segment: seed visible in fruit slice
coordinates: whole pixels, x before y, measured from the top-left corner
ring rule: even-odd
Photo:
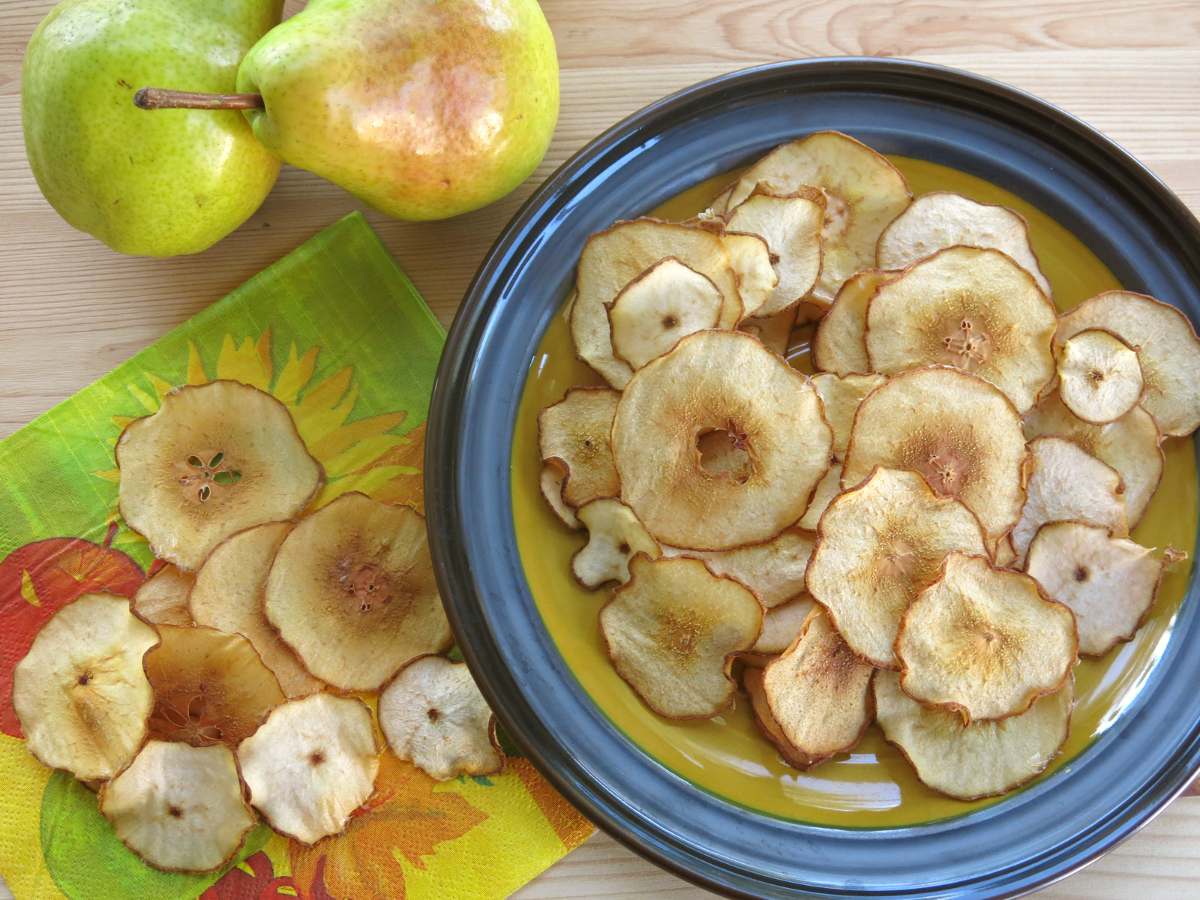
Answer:
[[[986,553],[984,536],[978,520],[960,501],[937,496],[917,473],[879,468],[863,484],[838,496],[830,505],[820,523],[819,538],[807,571],[807,591],[825,608],[837,629],[857,655],[881,668],[895,668],[898,664],[892,651],[901,617],[918,592],[936,576],[948,552],[959,550],[971,553]]]
[[[787,356],[793,329],[797,321],[797,307],[792,307],[779,313],[765,317],[751,317],[743,319],[738,326],[738,330],[756,337],[771,351],[783,357]]]
[[[662,548],[665,556],[686,556],[702,560],[714,574],[732,578],[750,589],[765,607],[772,608],[790,601],[804,591],[805,573],[815,542],[815,533],[798,528],[788,528],[770,540],[723,551],[702,551],[668,546]]]
[[[902,692],[896,672],[878,671],[874,679],[876,716],[887,740],[898,747],[912,765],[918,777],[927,787],[953,798],[967,801],[1002,794],[1018,787],[1040,774],[1058,753],[1068,734],[1074,694],[1072,680],[1058,691],[1035,702],[1027,712],[998,721],[983,721],[964,724],[959,714],[921,705]]]
[[[577,508],[594,499],[616,496],[620,491],[620,484],[611,449],[610,434],[620,392],[605,388],[576,387],[568,390],[562,400],[541,410],[538,420],[540,452],[543,462],[555,462],[565,473],[561,496],[568,505]]]
[[[683,337],[697,331],[713,328],[717,325],[723,303],[721,292],[710,279],[671,257],[660,261],[625,286],[616,297],[608,311],[614,356],[635,370],[668,351]]]
[[[273,673],[265,666],[252,645],[245,637],[202,626],[158,625],[161,643],[146,654],[145,669],[154,693],[154,709],[149,721],[150,737],[164,741],[181,741],[199,747],[222,743],[232,747],[253,733],[271,710],[284,701],[284,695]]]
[[[1002,719],[1024,713],[1037,698],[1059,691],[1066,684],[1077,661],[1078,639],[1073,613],[1066,606],[1048,599],[1031,576],[1010,570],[995,569],[982,557],[953,553],[946,558],[941,577],[918,595],[903,616],[894,651],[901,665],[900,685],[904,692],[921,703],[959,712],[966,722]]]
[[[719,327],[732,329],[743,315],[742,303],[726,246],[721,235],[703,228],[643,218],[619,223],[590,237],[584,247],[578,263],[576,298],[571,310],[570,325],[576,349],[580,357],[615,388],[622,389],[632,375],[631,367],[614,357],[607,310],[622,289],[659,260],[673,256],[690,268],[709,278],[721,292],[723,301]]]
[[[1131,529],[1140,521],[1160,482],[1165,462],[1161,446],[1162,436],[1153,418],[1138,405],[1119,419],[1103,425],[1094,425],[1084,422],[1068,410],[1058,393],[1053,393],[1026,415],[1024,425],[1027,438],[1032,439],[1041,436],[1055,436],[1071,440],[1093,456],[1108,464],[1120,474],[1125,490],[1126,516]]]
[[[1080,332],[1063,342],[1058,350],[1057,372],[1059,379],[1059,391],[1065,405],[1079,418],[1092,424],[1102,424],[1116,420],[1130,411],[1142,397],[1144,385],[1137,352],[1112,333],[1101,329],[1089,329]]]
[[[1061,317],[1055,341],[1057,345],[1084,330],[1105,329],[1118,336],[1137,351],[1146,391],[1140,403],[1155,419],[1161,431],[1168,436],[1185,436],[1192,433],[1200,423],[1200,342],[1190,320],[1177,308],[1145,295],[1122,291],[1109,291],[1090,298]]]
[[[659,545],[647,532],[629,507],[615,499],[601,499],[590,502],[579,509],[578,516],[588,531],[588,543],[572,557],[572,570],[577,580],[586,588],[593,589],[610,582],[623,584],[629,580],[629,560],[639,552],[655,559],[660,555]]]
[[[196,747],[183,743],[149,740],[126,769],[99,790],[99,809],[112,825],[118,838],[148,864],[163,871],[196,873],[216,870],[233,858],[256,819],[243,794],[233,752],[224,745]]]
[[[763,609],[753,594],[739,583],[713,574],[701,561],[687,557],[654,560],[638,555],[630,562],[631,581],[619,588],[600,612],[600,625],[608,653],[618,674],[630,685],[652,711],[670,719],[707,719],[727,708],[732,699],[735,685],[730,676],[731,656],[754,645],[761,631]]]
[[[322,683],[309,673],[267,620],[263,607],[266,580],[277,551],[292,527],[292,523],[281,522],[262,525],[234,535],[215,548],[197,574],[189,603],[196,624],[243,635],[254,647],[266,667],[273,673],[285,695],[292,697],[304,696],[321,689]]]
[[[734,273],[742,308],[743,317],[758,314],[777,288],[779,277],[774,266],[772,254],[767,242],[759,235],[725,229],[721,235],[728,256],[729,264]]]
[[[1060,521],[1042,525],[1029,547],[1026,571],[1038,581],[1047,595],[1073,609],[1079,631],[1080,653],[1092,656],[1103,655],[1118,643],[1132,639],[1154,602],[1167,557],[1156,557],[1152,550],[1127,539],[1110,535],[1105,528],[1074,521]]]
[[[619,400],[612,430],[612,447],[623,498],[655,539],[673,546],[717,550],[768,540],[801,517],[818,482],[828,469],[832,434],[821,413],[819,397],[805,377],[750,336],[736,332],[707,331],[684,338],[674,350],[638,371]]]
[[[344,691],[374,691],[414,657],[448,650],[453,638],[442,607],[429,550],[424,518],[410,508],[381,503],[358,493],[346,493],[296,525],[280,546],[265,587],[265,614],[312,675]]]
[[[120,471],[119,506],[125,522],[148,540],[156,555],[188,571],[197,568],[214,546],[233,533],[264,522],[290,518],[305,508],[323,482],[322,468],[308,452],[285,405],[254,387],[231,381],[179,387],[164,396],[158,412],[129,424],[117,442],[116,459]]]
[[[881,234],[877,248],[877,263],[880,268],[901,269],[940,250],[958,245],[1002,251],[1032,275],[1042,292],[1049,296],[1052,291],[1030,244],[1027,221],[1020,214],[1003,206],[981,204],[957,194],[946,192],[932,192],[916,198]]]
[[[371,797],[379,767],[379,753],[369,707],[357,699],[318,693],[277,706],[260,728],[239,746],[237,755],[244,781],[250,792],[250,802],[277,832],[307,844],[343,831],[353,813]]]
[[[57,611],[38,632],[28,652],[13,669],[12,703],[31,753],[47,767],[64,769],[82,781],[110,778],[132,759],[147,734],[147,722],[153,706],[153,694],[143,666],[144,654],[160,640],[154,628],[134,615],[127,599],[106,594],[86,594]]]
[[[1005,254],[995,250],[953,246],[915,264],[894,279],[879,287],[868,304],[866,344],[872,371],[893,374],[930,364],[950,365],[976,375],[1000,388],[1021,412],[1030,408],[1055,373],[1051,346],[1057,322],[1055,309],[1030,275]]]
[[[576,530],[582,527],[573,509],[565,503],[562,497],[562,491],[566,473],[557,461],[548,461],[543,466],[539,481],[539,485],[542,495],[553,512],[562,523],[572,530]]]
[[[1025,498],[1023,486],[1027,454],[1020,418],[1010,401],[995,387],[981,379],[953,368],[931,367],[897,375],[865,398],[858,409],[845,459],[842,481],[844,489],[858,484],[877,466],[918,471],[938,495],[957,498],[975,514],[984,528],[989,548],[1018,521]]]
[[[1077,520],[1100,526],[1123,538],[1128,532],[1122,482],[1116,470],[1089,454],[1071,441],[1053,437],[1039,437],[1030,442],[1032,466],[1027,488],[1027,500],[1020,519],[1014,528],[1011,537],[1018,564],[1023,566],[1030,543],[1038,530],[1044,523],[1066,520]]]
[[[840,375],[870,372],[870,365],[865,344],[867,307],[871,298],[879,287],[900,273],[876,270],[866,270],[851,276],[844,284],[828,311],[818,324],[812,342],[812,359],[815,369]]]
[[[146,621],[156,624],[191,625],[192,621],[188,605],[188,596],[195,579],[193,573],[185,572],[168,563],[161,568],[138,589],[132,600],[132,610]]]
[[[810,760],[789,743],[781,728],[773,715],[767,702],[763,686],[763,668],[748,665],[743,669],[742,678],[743,687],[750,701],[752,713],[761,732],[774,747],[785,763],[799,769],[807,769],[811,764]]]
[[[762,237],[777,260],[778,284],[761,305],[752,311],[755,316],[770,316],[791,307],[803,299],[813,287],[821,267],[821,231],[824,220],[825,198],[816,188],[803,187],[790,194],[776,195],[760,185],[728,216],[727,227],[730,231],[752,233]]]
[[[799,635],[805,622],[815,606],[812,599],[805,594],[783,604],[766,610],[761,633],[750,652],[757,654],[777,655],[787,649]]]
[[[874,669],[854,654],[825,615],[818,610],[810,616],[800,635],[782,655],[766,667],[763,674],[763,691],[773,718],[790,744],[809,760],[810,767],[854,746],[875,717],[870,683]]]
[[[392,751],[401,759],[409,761],[435,779],[443,781],[462,775],[478,776],[500,772],[505,759],[496,740],[494,716],[464,663],[453,663],[439,656],[425,656],[407,665],[380,694],[378,711],[380,726]]]
[[[749,168],[736,183],[728,207],[734,211],[761,182],[776,194],[787,194],[806,186],[819,187],[826,200],[821,238],[823,254],[822,266],[813,294],[831,300],[851,275],[874,265],[876,243],[882,231],[911,202],[911,194],[903,176],[883,155],[839,132],[824,131],[777,147]]]

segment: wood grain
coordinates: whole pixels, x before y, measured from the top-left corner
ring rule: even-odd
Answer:
[[[896,0],[875,3],[862,0],[544,0],[562,61],[562,114],[554,144],[536,175],[514,195],[486,210],[445,223],[408,225],[368,212],[369,220],[446,324],[489,244],[536,183],[597,133],[651,100],[701,79],[757,63],[816,54],[907,56],[972,70],[1016,85],[1066,108],[1120,142],[1164,179],[1195,210],[1200,210],[1200,4],[1192,0],[1066,0],[1060,2]],[[120,257],[63,223],[41,197],[24,160],[19,109],[20,62],[27,37],[51,5],[50,0],[0,0],[0,437],[110,369],[359,203],[336,187],[286,166],[270,199],[239,231],[203,255],[166,261]],[[1178,897],[1200,894],[1200,799],[1183,797],[1142,833],[1094,865],[1044,893],[1052,897]],[[518,894],[523,898],[693,896],[702,894],[600,835]]]

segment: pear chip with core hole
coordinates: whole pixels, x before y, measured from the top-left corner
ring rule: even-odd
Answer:
[[[589,503],[579,509],[578,516],[588,531],[588,543],[572,557],[572,573],[585,588],[594,589],[608,582],[625,583],[629,578],[629,560],[639,552],[655,559],[660,555],[659,545],[645,530],[630,508],[616,499],[600,499]]]
[[[760,185],[728,215],[727,227],[730,231],[751,233],[761,236],[766,242],[773,257],[777,259],[778,284],[762,304],[748,314],[759,316],[772,316],[798,303],[809,293],[816,281],[821,265],[821,236],[825,207],[825,197],[818,189],[803,187],[790,194],[777,195]]]
[[[611,389],[592,387],[575,387],[568,390],[561,401],[541,410],[538,418],[539,446],[543,462],[556,464],[564,473],[561,492],[562,501],[575,509],[594,499],[617,496],[621,490],[610,442],[610,435],[620,393]]]
[[[685,556],[701,559],[714,574],[732,578],[750,589],[765,607],[772,608],[788,602],[804,591],[805,573],[816,537],[812,532],[797,528],[788,528],[771,540],[723,551],[703,551],[667,546],[662,548],[665,556]]]
[[[1058,350],[1057,369],[1060,394],[1065,405],[1079,418],[1091,424],[1102,424],[1116,420],[1127,413],[1137,405],[1143,394],[1144,384],[1137,352],[1112,333],[1101,329],[1090,329],[1078,333],[1065,341]]]
[[[196,576],[167,563],[139,587],[132,600],[132,608],[135,614],[152,624],[189,625],[193,623],[188,604],[189,595]]]
[[[677,259],[669,257],[655,264],[624,287],[608,309],[614,355],[635,370],[668,351],[683,337],[697,331],[715,328],[719,320],[722,304],[722,293],[710,279],[688,267]]]

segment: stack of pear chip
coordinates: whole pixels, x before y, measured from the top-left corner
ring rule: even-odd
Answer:
[[[1163,571],[1182,555],[1140,546],[1128,537],[1154,495],[1164,467],[1163,441],[1188,436],[1200,423],[1200,340],[1179,310],[1152,298],[1119,290],[1098,295],[1059,316],[1021,214],[944,191],[913,198],[901,173],[883,156],[843,134],[820,131],[776,148],[750,167],[701,214],[683,223],[644,218],[615,223],[583,246],[569,319],[576,350],[605,383],[575,386],[539,416],[542,494],[564,526],[588,533],[569,566],[581,586],[611,592],[598,614],[602,641],[616,671],[655,714],[672,719],[712,719],[744,694],[760,729],[785,763],[806,770],[850,750],[875,723],[931,789],[963,801],[1005,793],[1037,776],[1059,752],[1070,727],[1075,664],[1132,639],[1152,608]],[[811,377],[788,364],[794,328],[814,322]]]
[[[89,593],[59,610],[45,625],[14,672],[13,702],[31,752],[46,765],[66,770],[98,791],[99,808],[124,843],[154,868],[201,873],[230,865],[260,814],[276,831],[308,844],[340,832],[373,796],[383,743],[436,779],[499,771],[503,763],[491,712],[463,664],[439,656],[453,643],[432,570],[424,519],[417,511],[346,492],[321,503],[322,474],[283,403],[252,386],[222,380],[169,392],[155,414],[130,424],[117,443],[121,513],[148,541],[159,560],[134,598]],[[378,723],[363,698],[378,694]]]

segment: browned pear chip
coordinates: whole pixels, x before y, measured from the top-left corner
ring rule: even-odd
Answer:
[[[995,569],[982,557],[953,553],[946,558],[941,577],[918,595],[903,616],[895,649],[901,665],[900,685],[904,692],[917,701],[960,713],[965,721],[998,720],[1024,713],[1037,698],[1059,691],[1066,684],[1077,661],[1078,639],[1074,617],[1067,606],[1048,599],[1031,576],[1006,569]]]
[[[620,398],[612,427],[612,449],[623,498],[655,539],[672,546],[719,550],[770,539],[801,517],[816,486],[828,469],[832,434],[821,413],[819,397],[807,379],[751,336],[735,332],[707,331],[684,338],[674,349],[637,372]]]
[[[725,709],[732,699],[735,686],[729,674],[731,655],[750,649],[760,634],[764,609],[749,590],[734,580],[712,574],[702,561],[686,557],[652,560],[639,554],[630,562],[631,581],[619,588],[600,612],[600,625],[608,653],[618,674],[630,685],[652,711],[670,719],[708,719]]]
[[[702,560],[714,574],[731,577],[752,590],[765,607],[772,608],[788,602],[804,591],[805,573],[816,538],[814,533],[798,528],[788,528],[770,540],[723,551],[703,551],[667,546],[661,548],[666,556],[688,556]]]
[[[269,712],[285,700],[277,680],[245,637],[199,626],[158,625],[161,643],[146,654],[145,668],[154,692],[154,709],[149,721],[150,737],[164,741],[180,741],[199,747],[222,743],[232,747],[253,733]]]
[[[267,620],[263,607],[266,580],[277,551],[292,527],[292,523],[280,522],[262,525],[236,534],[215,548],[197,574],[189,603],[196,624],[244,636],[252,645],[288,697],[303,696],[321,689],[322,683],[309,673]]]
[[[1040,774],[1058,753],[1068,734],[1074,694],[1072,679],[1056,692],[1037,700],[1027,712],[998,721],[982,721],[965,724],[959,714],[921,705],[901,691],[898,674],[880,670],[874,677],[876,716],[887,740],[898,747],[912,765],[918,777],[927,787],[953,798],[966,801],[1002,794],[1018,787]]]
[[[722,307],[722,294],[710,279],[688,267],[675,258],[668,258],[658,262],[623,288],[608,310],[614,355],[635,370],[668,351],[683,337],[694,332],[716,327]]]
[[[577,354],[615,388],[622,389],[633,373],[628,364],[614,357],[607,310],[622,289],[659,260],[672,257],[710,279],[722,293],[723,303],[719,326],[732,329],[744,314],[734,269],[730,266],[729,253],[721,235],[704,228],[643,218],[619,223],[590,237],[583,249],[578,264],[575,301],[570,313],[570,326]]]
[[[132,601],[133,612],[145,620],[154,624],[191,625],[192,621],[188,605],[188,597],[195,578],[192,573],[185,572],[167,563],[137,589]]]
[[[743,669],[742,678],[743,686],[751,705],[751,711],[760,730],[787,764],[802,770],[810,767],[813,763],[797,749],[791,745],[773,715],[768,704],[763,687],[764,668],[747,666]]]
[[[196,747],[183,743],[149,740],[126,769],[100,789],[99,810],[110,821],[117,837],[146,863],[162,871],[199,873],[216,870],[232,859],[257,819],[243,797],[241,782],[232,750],[223,745]]]
[[[539,479],[539,486],[543,497],[554,513],[564,525],[573,530],[577,530],[582,527],[573,509],[564,502],[562,492],[566,474],[561,465],[556,461],[551,460],[544,463]]]
[[[747,317],[738,324],[738,330],[756,337],[771,351],[783,357],[787,356],[793,329],[797,321],[797,307],[792,307],[779,313],[765,317]]]
[[[1030,409],[1055,372],[1051,345],[1057,324],[1056,310],[1029,273],[998,250],[952,246],[914,264],[898,277],[880,286],[868,304],[866,346],[872,370],[891,375],[928,364],[950,365],[979,376],[1001,389],[1021,412]]]
[[[1079,418],[1092,424],[1102,424],[1116,420],[1134,408],[1142,398],[1144,383],[1137,352],[1115,335],[1102,329],[1090,329],[1080,332],[1063,342],[1058,350],[1057,370],[1060,394],[1065,405]]]
[[[407,665],[380,694],[378,709],[380,726],[391,749],[400,759],[410,761],[433,778],[443,781],[462,775],[478,776],[500,772],[505,759],[496,740],[494,716],[464,663],[453,663],[439,656],[425,656]]]
[[[1125,490],[1124,495],[1128,524],[1131,529],[1140,521],[1156,490],[1162,476],[1165,460],[1161,446],[1162,436],[1153,418],[1138,405],[1115,421],[1102,425],[1094,425],[1081,420],[1067,409],[1058,393],[1053,393],[1026,415],[1024,425],[1027,438],[1032,439],[1041,436],[1055,436],[1071,440],[1093,456],[1108,464],[1120,474]]]
[[[256,733],[242,742],[236,753],[244,780],[250,792],[250,802],[276,831],[308,845],[344,830],[354,812],[372,796],[380,760],[370,709],[358,699],[318,693],[277,706]]]
[[[778,284],[765,301],[751,312],[757,316],[771,316],[794,305],[807,295],[814,285],[821,267],[821,230],[824,224],[825,197],[818,189],[803,187],[790,194],[776,195],[759,185],[728,217],[727,226],[730,231],[751,233],[763,237],[776,261]]]
[[[813,294],[831,300],[851,275],[874,265],[876,243],[882,231],[911,202],[911,194],[903,176],[883,155],[840,132],[827,131],[815,133],[777,147],[745,171],[734,187],[728,203],[729,209],[735,210],[761,183],[775,194],[787,194],[806,186],[820,189],[826,200],[821,237],[823,254],[821,270]]]
[[[807,584],[810,594],[824,607],[849,646],[864,659],[881,668],[897,667],[893,648],[901,616],[922,587],[935,577],[948,552],[958,550],[974,553],[986,553],[983,533],[977,518],[957,500],[937,496],[917,473],[878,468],[866,482],[833,500],[821,521],[818,542],[808,567]]]
[[[726,250],[730,267],[734,273],[742,308],[742,316],[757,315],[776,290],[779,280],[773,261],[772,253],[765,239],[759,235],[725,229],[721,235]]]
[[[999,568],[1007,568],[1014,567],[1017,562],[1017,555],[1011,539],[1011,535],[1001,538],[997,543],[994,555],[995,565]]]
[[[38,632],[27,654],[13,669],[12,703],[31,753],[46,766],[66,770],[81,780],[109,779],[132,759],[145,738],[154,699],[143,665],[144,655],[160,640],[154,628],[133,614],[128,599],[105,594],[85,594],[57,611]]]
[[[1105,329],[1118,336],[1137,352],[1145,385],[1145,392],[1141,404],[1155,419],[1160,430],[1167,436],[1187,436],[1200,425],[1200,342],[1190,321],[1179,309],[1145,295],[1123,291],[1109,291],[1090,298],[1061,317],[1055,341],[1060,344],[1083,330]]]
[[[1168,556],[1155,557],[1153,551],[1125,538],[1112,536],[1105,528],[1077,521],[1060,521],[1046,524],[1039,529],[1029,548],[1026,571],[1039,582],[1049,597],[1066,605],[1074,612],[1079,632],[1080,653],[1091,656],[1103,655],[1118,643],[1131,640],[1153,605]]]
[[[764,669],[762,685],[768,707],[783,736],[813,765],[854,747],[874,718],[873,697],[870,689],[873,667],[860,659],[848,646],[826,616],[818,611],[810,616],[800,635],[782,655]]]
[[[590,502],[579,509],[578,516],[588,531],[588,542],[572,558],[572,570],[579,583],[592,590],[610,582],[624,583],[629,580],[629,559],[640,553],[656,559],[660,554],[659,545],[647,532],[629,507],[615,499],[601,499]]]
[[[764,615],[763,627],[759,638],[751,649],[751,653],[775,655],[785,651],[799,635],[803,626],[814,606],[812,599],[806,595],[802,595],[781,605],[767,609]]]
[[[1038,259],[1030,244],[1027,221],[1019,213],[1002,206],[981,204],[960,195],[948,192],[932,192],[916,198],[881,234],[877,248],[877,264],[884,269],[901,269],[940,250],[958,245],[981,248],[991,248],[1005,253],[1032,275],[1041,290],[1049,297],[1051,288],[1039,265]]]
[[[255,387],[231,381],[218,382],[177,388],[164,396],[158,412],[129,424],[117,442],[116,461],[120,470],[119,507],[125,522],[148,540],[156,555],[186,570],[196,569],[216,544],[233,533],[264,522],[287,519],[304,510],[324,480],[321,466],[308,452],[285,405]]]
[[[538,420],[540,453],[544,462],[554,462],[565,471],[561,496],[568,505],[577,508],[594,499],[617,496],[620,491],[619,477],[615,466],[609,437],[620,393],[606,388],[576,387],[568,390],[562,400],[541,410]]]
[[[1128,532],[1122,482],[1117,472],[1070,441],[1053,437],[1040,437],[1030,442],[1032,466],[1027,488],[1027,500],[1021,517],[1010,535],[1018,564],[1024,564],[1029,545],[1039,528],[1045,523],[1066,520],[1078,520],[1102,526],[1123,538]]]
[[[869,301],[880,286],[899,273],[874,270],[866,270],[851,276],[844,284],[826,314],[819,322],[812,341],[812,358],[814,367],[822,371],[843,375],[870,372],[870,364],[865,343],[867,309]]]
[[[1019,415],[1011,403],[996,387],[976,377],[950,367],[932,367],[898,374],[863,400],[857,413],[843,467],[843,488],[859,484],[877,466],[918,471],[938,495],[957,498],[977,516],[984,528],[989,548],[1009,531],[1020,516],[1025,497],[1023,485],[1027,453]]]
[[[265,609],[267,618],[314,676],[343,691],[376,690],[412,658],[449,649],[453,639],[437,587],[423,517],[410,508],[381,503],[359,493],[346,493],[296,525],[281,544],[266,582]]]

